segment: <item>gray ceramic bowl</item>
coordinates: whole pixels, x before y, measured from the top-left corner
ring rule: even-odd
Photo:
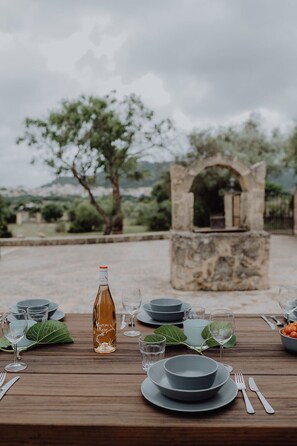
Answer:
[[[185,389],[189,390],[210,388],[214,382],[218,367],[218,363],[212,359],[205,356],[191,355],[180,355],[167,359],[164,363],[164,370],[171,385],[177,389]]]
[[[191,305],[186,303],[183,303],[181,309],[182,310],[171,312],[157,312],[152,310],[150,304],[145,304],[144,303],[143,308],[146,312],[153,320],[161,322],[172,322],[179,321],[183,319],[185,310],[187,310],[191,309]]]
[[[193,390],[181,389],[177,389],[172,386],[169,381],[165,372],[164,367],[164,363],[167,359],[164,359],[152,365],[149,369],[147,373],[150,379],[157,387],[162,394],[169,398],[180,401],[189,402],[194,402],[201,401],[212,398],[221,388],[229,379],[229,373],[225,366],[219,363],[218,364],[218,370],[216,374],[214,382],[210,388]]]
[[[50,302],[49,300],[45,299],[26,299],[28,300],[24,300],[17,302],[17,306],[20,310],[21,309],[27,310],[28,307],[33,306],[49,306]]]
[[[292,352],[297,353],[297,338],[292,338],[281,333],[281,330],[279,330],[280,335],[282,344],[284,348]]]
[[[154,299],[150,301],[150,304],[152,311],[161,312],[171,312],[180,311],[182,306],[182,301],[172,298],[160,298],[158,299]]]

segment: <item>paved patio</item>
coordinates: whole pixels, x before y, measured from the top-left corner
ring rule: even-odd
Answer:
[[[278,286],[282,284],[297,286],[297,237],[273,235],[271,239],[270,269],[269,267],[270,289],[263,291],[237,292],[185,292],[174,290],[170,284],[170,247],[169,240],[130,242],[106,244],[27,247],[2,247],[0,265],[0,311],[7,309],[10,304],[25,298],[45,297],[59,303],[61,309],[65,312],[91,312],[98,285],[98,264],[108,264],[110,285],[118,311],[122,310],[120,299],[121,289],[133,284],[141,286],[144,303],[155,297],[177,297],[194,305],[202,305],[208,310],[223,307],[228,307],[239,313],[280,313],[277,296]]]

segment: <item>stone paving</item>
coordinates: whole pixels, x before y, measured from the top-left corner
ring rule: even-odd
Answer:
[[[107,244],[25,247],[2,247],[0,265],[0,311],[7,309],[10,304],[22,299],[43,297],[59,303],[61,310],[65,312],[91,312],[98,285],[98,265],[106,263],[109,267],[109,277],[111,289],[118,311],[123,311],[120,301],[121,289],[132,285],[141,286],[144,303],[156,297],[177,297],[194,305],[203,305],[208,311],[215,308],[228,307],[239,313],[280,313],[277,295],[278,286],[282,284],[297,286],[297,237],[272,235],[269,270],[270,288],[264,291],[204,292],[185,292],[174,290],[170,284],[170,240],[130,242]]]

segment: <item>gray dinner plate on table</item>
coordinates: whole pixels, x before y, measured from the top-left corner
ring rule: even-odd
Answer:
[[[230,377],[229,372],[223,364],[218,363],[218,370],[215,377],[214,383],[209,388],[199,389],[193,389],[193,390],[177,388],[172,385],[168,379],[167,375],[164,368],[164,364],[168,359],[163,359],[152,365],[147,372],[148,376],[153,384],[155,385],[162,394],[171,399],[186,402],[196,402],[206,400],[214,397],[214,396],[226,383]]]
[[[50,320],[60,321],[61,320],[65,317],[65,313],[60,310],[56,310],[54,313],[49,319]]]
[[[137,316],[138,321],[139,321],[143,323],[156,326],[167,325],[180,325],[183,323],[183,319],[176,321],[157,321],[151,318],[145,311],[141,311]]]
[[[144,398],[153,404],[159,407],[170,410],[180,412],[190,412],[195,413],[215,410],[223,407],[229,404],[236,398],[238,391],[237,387],[233,380],[229,378],[225,385],[221,388],[217,394],[208,400],[196,402],[182,402],[171,399],[163,395],[151,381],[149,378],[146,378],[141,385],[141,391]]]

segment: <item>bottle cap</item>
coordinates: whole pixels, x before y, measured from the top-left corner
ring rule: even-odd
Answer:
[[[108,269],[108,266],[99,266],[99,269]]]

